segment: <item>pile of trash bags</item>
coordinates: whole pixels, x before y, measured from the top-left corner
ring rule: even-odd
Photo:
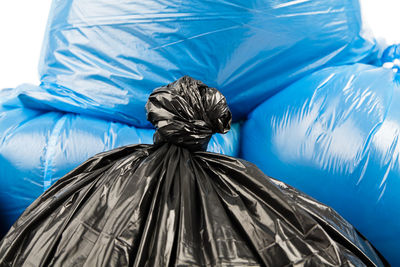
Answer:
[[[18,89],[0,91],[0,189],[0,200],[1,236],[5,233],[29,205],[61,177],[95,154],[129,144],[153,144],[154,129],[143,129],[115,122],[73,113],[68,113],[56,111],[48,111],[26,108],[22,106],[18,98]],[[213,136],[208,146],[209,151],[238,157],[239,147],[239,125],[235,124],[227,135],[217,134]],[[30,88],[32,92],[36,88]]]
[[[324,254],[319,255],[320,263],[335,265],[350,264],[385,264],[385,257],[393,266],[400,265],[400,214],[396,207],[400,204],[399,163],[400,147],[398,143],[400,132],[398,108],[400,49],[395,44],[382,53],[373,38],[365,35],[362,25],[359,2],[355,0],[274,1],[270,0],[230,1],[159,1],[53,0],[39,64],[40,85],[25,85],[0,91],[0,237],[6,233],[27,207],[31,205],[8,233],[8,240],[15,233],[28,233],[24,226],[32,225],[44,213],[36,212],[52,201],[44,198],[61,194],[67,198],[71,196],[58,181],[62,176],[77,180],[76,171],[64,176],[92,156],[88,162],[118,155],[114,163],[125,153],[137,153],[136,148],[114,149],[134,144],[149,144],[140,146],[140,151],[151,149],[154,135],[157,144],[157,130],[146,118],[146,104],[152,91],[187,75],[221,91],[232,113],[232,130],[225,134],[215,128],[203,138],[211,138],[207,150],[225,155],[214,156],[218,165],[229,156],[242,158],[256,164],[268,177],[256,172],[255,177],[267,181],[251,188],[241,185],[259,197],[256,187],[277,188],[286,204],[300,208],[281,215],[290,223],[290,216],[306,216],[312,225],[320,225],[334,241],[326,245],[347,253],[340,261]],[[287,247],[273,254],[276,263],[257,256],[255,262],[266,264],[278,263],[295,263],[301,256],[279,261],[291,248]],[[355,253],[354,261],[344,262],[351,253]],[[343,218],[326,206],[318,201],[334,208]],[[263,246],[251,247],[252,254]],[[228,179],[224,171],[218,179]],[[39,237],[42,226],[35,225]],[[245,164],[241,160],[231,159],[238,164]],[[55,213],[60,202],[50,211]],[[300,226],[291,225],[290,232]],[[212,167],[209,162],[204,171]],[[181,147],[184,141],[174,145]],[[227,252],[235,249],[227,246]],[[16,245],[14,252],[21,248]]]
[[[331,209],[283,183],[269,178],[250,162],[214,153],[204,152],[213,132],[225,133],[229,131],[232,117],[225,98],[219,91],[189,77],[185,76],[172,84],[156,89],[150,96],[146,106],[148,120],[156,126],[153,145],[130,145],[96,155],[59,180],[27,209],[0,243],[0,264],[11,266],[233,266],[282,266],[295,265],[318,266],[384,266],[384,260],[355,229]]]

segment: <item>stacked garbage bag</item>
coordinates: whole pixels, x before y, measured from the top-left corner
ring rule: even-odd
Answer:
[[[42,92],[27,92],[24,98],[31,105],[97,116],[130,124],[139,127],[151,125],[146,119],[144,106],[150,93],[155,88],[172,82],[184,75],[188,75],[220,90],[226,97],[233,114],[234,120],[244,119],[251,110],[272,95],[297,79],[322,67],[374,60],[376,43],[362,35],[359,4],[357,0],[322,0],[300,1],[252,0],[248,1],[232,0],[203,1],[197,0],[183,1],[179,0],[163,1],[159,0],[137,1],[116,0],[112,1],[71,0],[59,1],[54,0],[45,36],[39,69]]]
[[[196,104],[190,101],[169,112],[185,117],[184,129],[190,129],[195,120],[205,121],[202,131],[209,127],[200,148],[223,155],[196,152],[186,147],[187,137],[194,133],[187,130],[173,146],[185,148],[202,162],[199,168],[223,190],[229,181],[237,182],[229,200],[221,195],[219,200],[239,209],[240,219],[232,220],[232,210],[213,223],[231,225],[232,229],[221,228],[227,239],[231,234],[238,243],[221,245],[217,236],[187,239],[174,218],[164,224],[175,222],[171,237],[160,239],[153,233],[139,245],[125,242],[119,250],[143,251],[155,246],[158,240],[174,240],[164,253],[172,253],[170,264],[180,264],[178,253],[195,253],[189,264],[202,266],[234,263],[243,266],[243,259],[227,255],[246,255],[246,262],[268,266],[282,266],[286,264],[369,265],[393,264],[399,265],[400,234],[398,204],[398,124],[397,103],[399,52],[398,46],[389,47],[380,60],[375,40],[364,33],[358,0],[262,1],[198,1],[159,1],[53,0],[45,35],[39,67],[40,85],[20,85],[0,92],[0,236],[9,231],[1,246],[0,259],[13,265],[30,264],[29,253],[45,252],[43,265],[69,262],[49,256],[60,255],[55,242],[62,241],[71,256],[83,246],[92,246],[105,228],[87,228],[73,219],[75,210],[80,214],[95,202],[75,199],[86,186],[78,181],[84,172],[96,172],[99,181],[107,181],[98,172],[128,172],[119,168],[125,156],[143,160],[163,151],[159,144],[164,143],[164,157],[173,158],[166,146],[172,140],[159,137],[159,129],[174,124],[174,119],[164,120],[165,125],[158,125],[154,119],[147,120],[146,104],[152,91],[187,75],[221,91],[232,113],[232,126],[230,131],[221,126],[217,127],[203,114],[184,114],[184,109]],[[260,221],[260,236],[254,239],[243,235],[253,223],[243,225],[258,216],[257,206],[274,210],[270,221]],[[66,235],[82,234],[87,241],[68,245],[68,237],[48,232],[48,248],[43,247],[46,227],[52,223],[65,225]],[[151,216],[151,195],[158,199],[156,192],[129,186],[133,197],[146,196],[146,216]],[[219,261],[195,254],[199,246],[209,246],[214,258],[215,246],[224,251]],[[247,174],[233,175],[223,164],[232,164],[255,179],[255,185],[249,187]],[[319,241],[310,245],[305,231],[314,227],[321,230]],[[140,224],[130,227],[128,218],[119,230],[147,232]],[[176,201],[165,197],[166,210],[177,212]],[[248,163],[228,156],[241,157],[256,164],[267,176]],[[88,194],[100,202],[103,194],[89,190]],[[275,249],[272,258],[265,259],[262,250]],[[274,232],[279,240],[262,243],[258,238],[270,239]],[[140,267],[145,255],[139,253],[135,264]],[[200,172],[197,167],[188,172],[197,179]],[[111,150],[89,160],[74,171],[70,171],[98,153]],[[159,107],[156,117],[165,116],[165,107]],[[278,206],[269,206],[274,198],[282,199]],[[163,231],[152,224],[163,220],[149,220],[154,230]],[[243,241],[249,250],[237,251]],[[185,188],[178,185],[169,197]],[[193,203],[186,207],[190,210],[201,207]],[[196,218],[199,222],[208,216],[201,213]],[[294,206],[289,212],[281,212],[283,207]],[[166,95],[162,102],[171,103],[172,98]],[[179,159],[188,152],[173,153]],[[306,259],[305,250],[316,256]],[[244,191],[255,197],[245,199]],[[256,190],[272,190],[268,195]],[[152,180],[163,175],[152,173]],[[373,66],[379,59],[383,66]],[[205,95],[202,104],[211,100]],[[310,250],[299,249],[300,243]],[[242,200],[246,208],[235,202]],[[343,218],[325,204],[333,207]]]
[[[298,81],[257,107],[250,115],[243,129],[242,156],[260,167],[266,174],[277,177],[334,208],[360,230],[389,260],[395,266],[400,266],[400,209],[400,167],[399,163],[400,147],[399,141],[400,133],[400,77],[397,71],[400,54],[395,54],[399,46],[391,46],[384,54],[382,67],[360,64],[332,67],[318,71]]]

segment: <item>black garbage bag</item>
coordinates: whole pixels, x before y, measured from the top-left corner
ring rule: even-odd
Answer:
[[[353,227],[330,208],[286,185],[265,175],[254,165],[246,161],[204,151],[212,134],[216,132],[225,133],[230,129],[231,115],[224,98],[217,90],[189,77],[184,77],[170,85],[154,90],[147,104],[148,118],[157,128],[154,138],[155,145],[131,145],[96,155],[59,180],[27,209],[0,243],[0,265],[5,266],[341,266],[381,266],[383,261],[369,244]]]

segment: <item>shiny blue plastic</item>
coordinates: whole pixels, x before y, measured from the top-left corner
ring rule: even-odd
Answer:
[[[44,92],[27,92],[24,100],[29,106],[45,105],[47,109],[54,109],[98,116],[142,127],[149,125],[145,118],[144,106],[151,91],[155,88],[169,83],[184,75],[188,75],[220,90],[225,96],[236,120],[244,117],[251,110],[267,98],[306,74],[326,66],[366,61],[374,57],[375,42],[364,38],[361,33],[360,10],[358,0],[293,0],[289,1],[263,0],[172,0],[168,1],[160,0],[135,1],[119,0],[54,0],[52,6],[43,47],[39,71]]]
[[[314,197],[325,204],[330,205],[358,229],[390,262],[394,266],[400,266],[400,106],[400,76],[392,69],[361,64],[326,68],[302,79],[263,103],[252,112],[242,131],[242,152],[245,159],[254,163],[268,175],[278,178]]]
[[[392,45],[386,48],[383,53],[381,59],[381,63],[387,68],[391,68],[398,72],[399,72],[400,68],[400,44],[394,44],[396,45]]]
[[[29,205],[58,179],[90,157],[98,153],[129,144],[153,143],[154,129],[140,129],[117,123],[71,113],[51,112],[23,108],[17,97],[19,90],[11,89],[0,92],[0,238],[25,209]],[[234,124],[230,132],[224,135],[218,134],[214,135],[209,143],[208,150],[215,152],[233,156],[238,156],[239,125]]]

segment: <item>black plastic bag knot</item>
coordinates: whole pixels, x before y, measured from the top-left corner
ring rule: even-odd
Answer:
[[[155,144],[168,142],[185,147],[191,150],[206,150],[209,141],[213,133],[225,133],[229,131],[232,117],[225,98],[217,89],[209,87],[200,81],[187,76],[185,76],[166,86],[158,88],[151,94],[146,105],[147,114],[147,118],[157,129],[153,138]]]

